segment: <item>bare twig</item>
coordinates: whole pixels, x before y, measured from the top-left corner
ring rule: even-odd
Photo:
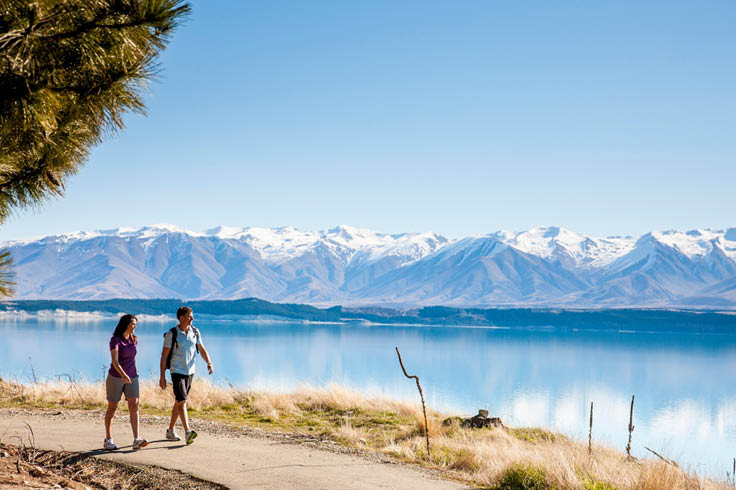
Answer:
[[[35,446],[35,434],[30,424],[24,421],[24,424],[27,428],[29,433],[28,440],[28,445],[27,447],[21,436],[20,438],[22,451],[24,455],[25,461],[27,463],[34,464],[36,456],[37,450]]]
[[[590,456],[592,453],[592,436],[593,416],[593,412],[594,404],[591,400],[590,411],[589,433],[589,439],[588,450]]]
[[[29,434],[29,444],[33,447],[35,448],[35,434],[31,426],[31,425],[24,421],[24,425],[28,428]]]
[[[67,373],[65,373],[57,375],[60,380],[63,377],[67,377],[70,383],[70,387],[68,388],[67,392],[73,389],[76,392],[80,399],[83,404],[87,402],[86,401],[85,399],[82,395],[77,386],[77,384],[72,375]]]
[[[644,447],[644,448],[652,453],[656,456],[661,460],[668,464],[672,465],[676,467],[680,466],[674,461],[664,457],[655,451],[645,446]]]
[[[33,379],[34,385],[39,383],[36,376],[34,366],[33,368],[32,358],[29,356],[28,358]]]
[[[632,432],[634,431],[633,418],[634,403],[635,397],[633,394],[632,396],[630,412],[630,419],[628,427],[629,436],[628,437],[628,442],[626,448],[627,458],[631,460],[631,456],[630,452],[631,448]]]
[[[414,375],[409,375],[404,367],[403,363],[398,347],[395,347],[400,365],[404,374],[407,378],[411,378],[415,379],[418,390],[420,395],[422,406],[424,418],[425,426],[425,434],[427,450],[427,460],[431,459],[430,458],[430,447],[428,429],[428,425],[426,411],[425,402],[422,389],[419,380],[418,376]]]

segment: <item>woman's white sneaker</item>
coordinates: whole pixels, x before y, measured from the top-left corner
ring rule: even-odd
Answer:
[[[112,438],[106,438],[103,443],[103,447],[104,449],[112,451],[117,449],[117,445],[114,442]]]
[[[180,441],[181,439],[179,435],[173,430],[171,429],[167,429],[166,432],[166,439],[169,440],[176,441]]]

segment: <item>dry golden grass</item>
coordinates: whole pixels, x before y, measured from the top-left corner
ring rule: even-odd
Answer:
[[[291,393],[271,393],[218,387],[199,378],[193,385],[189,403],[192,416],[212,419],[235,425],[246,425],[327,437],[347,445],[375,451],[409,462],[448,472],[450,476],[487,488],[613,490],[732,490],[730,485],[689,474],[676,467],[654,459],[627,461],[624,452],[594,444],[592,458],[588,453],[587,444],[541,429],[513,429],[499,428],[475,430],[462,428],[455,422],[445,425],[441,414],[428,412],[432,451],[427,461],[421,406],[388,399],[363,397],[360,393],[337,386],[320,389],[306,387]],[[63,407],[88,409],[105,407],[104,384],[62,382],[21,385],[0,380],[0,406]],[[154,380],[141,382],[141,401],[144,412],[157,413],[170,410],[172,402],[171,390],[161,390]]]

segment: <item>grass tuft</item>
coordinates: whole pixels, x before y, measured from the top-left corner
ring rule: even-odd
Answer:
[[[588,478],[583,480],[583,490],[619,490],[619,488],[608,483],[590,478]]]
[[[508,428],[509,433],[518,439],[532,443],[540,441],[544,441],[555,442],[558,438],[565,437],[540,428]]]
[[[548,483],[546,474],[544,470],[533,466],[516,464],[505,470],[501,476],[497,484],[492,487],[492,490],[555,490],[554,486]]]

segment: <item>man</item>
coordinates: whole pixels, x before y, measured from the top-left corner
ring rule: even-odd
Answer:
[[[187,400],[195,370],[196,353],[198,350],[207,365],[209,375],[213,374],[213,366],[208,353],[203,344],[200,332],[192,325],[193,319],[193,309],[182,305],[177,311],[178,325],[164,334],[164,341],[160,364],[160,379],[159,384],[162,389],[166,389],[165,371],[167,367],[167,359],[171,350],[170,368],[175,401],[172,411],[170,425],[166,432],[166,440],[181,440],[174,429],[178,417],[185,431],[186,444],[191,444],[197,436],[197,431],[190,429],[187,411]]]

